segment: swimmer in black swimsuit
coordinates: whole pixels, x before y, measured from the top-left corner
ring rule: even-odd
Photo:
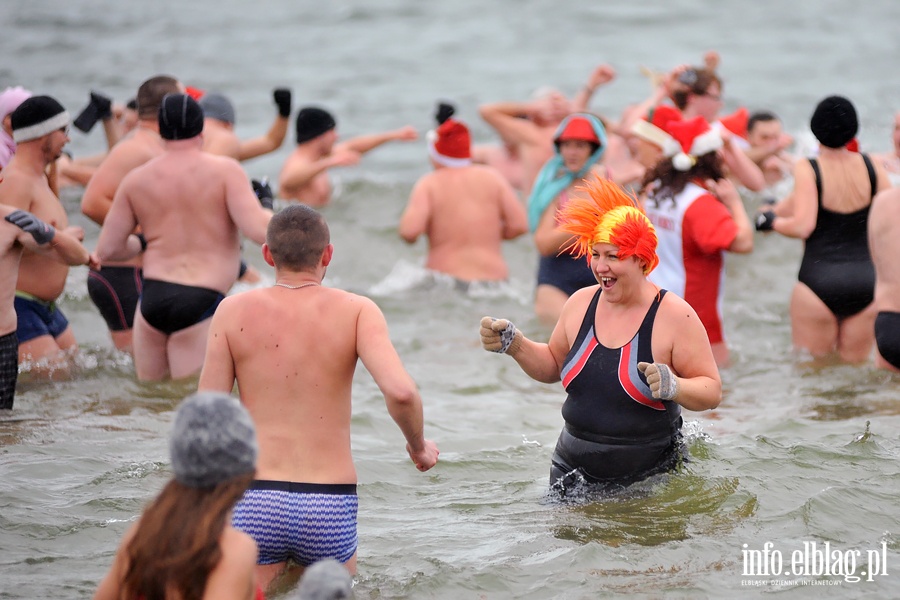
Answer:
[[[820,101],[812,117],[810,126],[820,145],[818,158],[807,161],[797,161],[794,172],[795,190],[789,199],[757,215],[756,227],[761,231],[773,230],[805,241],[804,253],[790,305],[793,345],[817,357],[837,351],[845,362],[856,363],[868,360],[873,347],[875,310],[873,304],[875,280],[874,266],[869,252],[867,230],[872,196],[889,185],[882,168],[867,157],[847,148],[858,130],[857,114],[851,102],[844,97],[832,96]]]
[[[589,252],[592,272],[599,284],[575,292],[568,300],[548,344],[531,341],[507,321],[483,317],[481,324],[482,343],[486,350],[510,354],[531,378],[547,383],[561,380],[568,394],[561,412],[565,422],[552,458],[550,484],[564,495],[572,484],[626,485],[675,467],[681,454],[681,408],[700,411],[715,408],[721,400],[721,382],[706,332],[693,309],[684,300],[655,286],[646,276],[658,264],[655,230],[641,208],[619,186],[599,178],[587,183],[588,198],[573,198],[562,211],[561,228],[576,240],[571,253],[582,257]]]

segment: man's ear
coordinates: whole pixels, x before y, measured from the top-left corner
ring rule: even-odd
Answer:
[[[329,243],[324,250],[322,256],[322,264],[325,268],[329,265],[333,257],[334,248],[333,244]]]
[[[263,257],[266,263],[274,268],[274,260],[272,256],[271,252],[266,242],[262,246],[262,251]]]

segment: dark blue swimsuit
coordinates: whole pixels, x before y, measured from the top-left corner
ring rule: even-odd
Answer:
[[[586,313],[577,337],[564,362],[561,377],[568,396],[562,408],[565,424],[552,458],[551,484],[575,470],[590,483],[620,483],[626,485],[675,466],[680,445],[681,409],[677,403],[654,399],[643,375],[637,369],[637,362],[653,362],[651,341],[653,325],[660,303],[667,291],[661,290],[648,311],[636,335],[621,348],[611,349],[600,344],[594,332],[594,321],[601,291],[599,287]]]

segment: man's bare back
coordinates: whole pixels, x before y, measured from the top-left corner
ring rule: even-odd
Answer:
[[[399,231],[402,238],[411,244],[421,235],[428,235],[429,249],[426,267],[466,281],[499,281],[508,278],[508,267],[502,253],[501,241],[516,238],[527,231],[527,220],[523,206],[510,185],[495,169],[480,164],[458,168],[440,167],[420,178],[413,190],[406,210],[400,220]]]

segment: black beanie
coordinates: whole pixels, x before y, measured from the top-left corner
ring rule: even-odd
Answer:
[[[39,138],[69,125],[70,119],[68,114],[60,103],[51,96],[33,96],[25,100],[10,114],[11,126],[13,133],[13,138],[16,143],[25,142]]]
[[[811,131],[822,145],[831,148],[840,148],[844,146],[854,138],[858,131],[858,121],[857,114],[853,105],[848,99],[841,96],[828,96],[817,105],[810,122]]]
[[[196,101],[186,94],[175,93],[165,95],[161,103],[158,114],[159,131],[162,138],[169,140],[186,140],[197,136],[203,131],[204,117],[202,109]]]
[[[298,112],[296,119],[296,143],[299,144],[315,138],[335,128],[336,122],[332,115],[327,111],[318,107],[311,106],[305,107]]]

